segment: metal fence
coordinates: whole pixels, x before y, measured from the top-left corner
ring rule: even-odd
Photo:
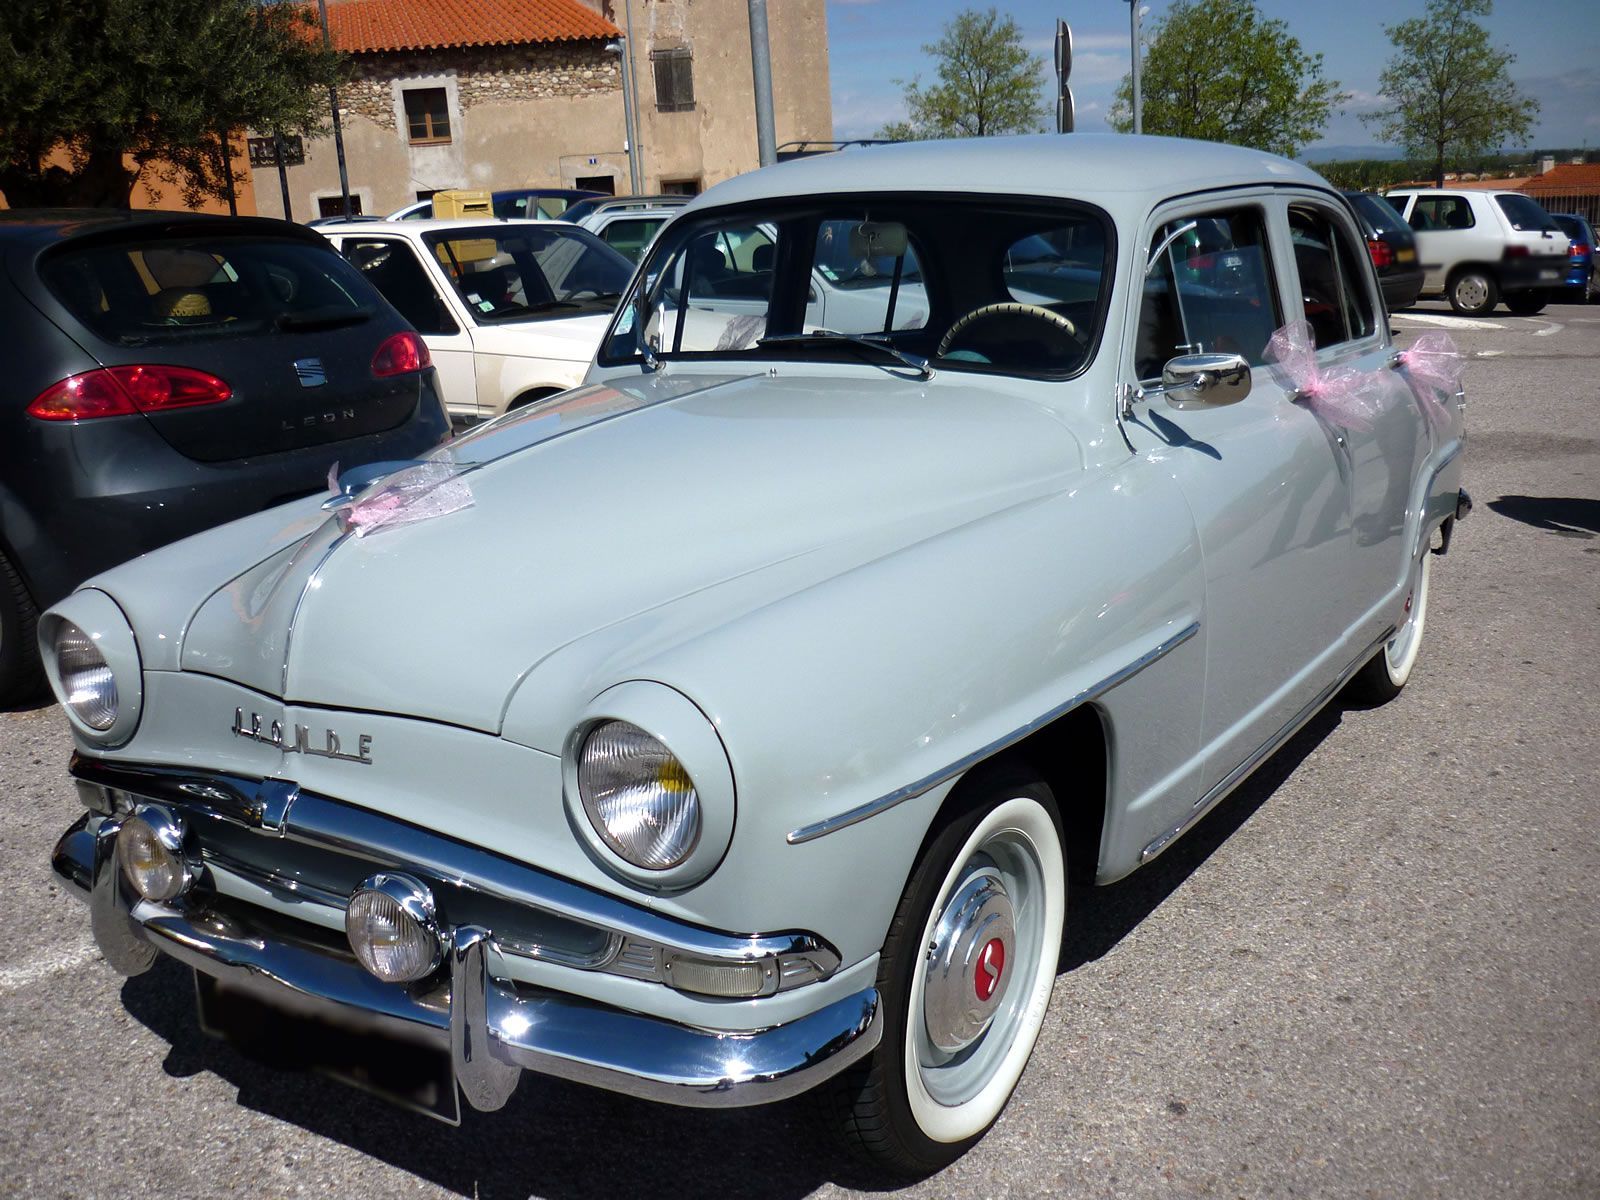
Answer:
[[[1520,189],[1543,206],[1547,211],[1555,213],[1575,213],[1584,216],[1592,226],[1600,225],[1600,188],[1585,185],[1543,186],[1531,182]]]

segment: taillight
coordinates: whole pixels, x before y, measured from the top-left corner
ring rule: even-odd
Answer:
[[[1376,238],[1367,239],[1367,244],[1374,266],[1380,269],[1394,265],[1394,252],[1388,243]]]
[[[371,366],[374,377],[382,378],[420,371],[432,365],[430,352],[420,335],[412,331],[404,331],[391,336],[381,343],[374,355]]]
[[[1530,253],[1528,246],[1523,244],[1514,243],[1506,246],[1503,257],[1507,259],[1516,258],[1528,257]]]
[[[71,421],[216,404],[226,401],[232,396],[231,386],[219,377],[190,368],[162,365],[135,365],[93,369],[64,379],[41,392],[28,406],[27,413],[41,420]]]
[[[1572,256],[1579,257],[1590,255],[1591,247],[1587,244],[1574,242],[1570,247],[1569,251]]]

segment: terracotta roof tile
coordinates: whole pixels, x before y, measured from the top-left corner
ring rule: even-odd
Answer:
[[[1567,189],[1577,187],[1600,189],[1600,163],[1570,164],[1557,164],[1553,169],[1530,179],[1523,190],[1531,192],[1551,188]]]
[[[334,0],[328,4],[329,31],[336,49],[351,53],[384,52],[614,38],[621,32],[614,24],[575,0]]]

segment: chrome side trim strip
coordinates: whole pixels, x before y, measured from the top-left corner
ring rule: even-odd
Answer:
[[[1075,708],[1095,699],[1136,675],[1197,634],[1201,626],[1195,621],[1127,665],[1031,721],[934,773],[885,795],[840,814],[792,831],[785,840],[790,844],[799,845],[863,821],[924,793],[964,772],[974,765],[1013,745]]]
[[[1355,659],[1343,669],[1333,682],[1325,687],[1277,732],[1196,801],[1190,813],[1177,825],[1147,845],[1141,853],[1140,864],[1149,862],[1195,823],[1306,724],[1395,633],[1396,629],[1391,625]]]

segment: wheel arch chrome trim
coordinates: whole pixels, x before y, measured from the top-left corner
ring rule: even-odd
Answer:
[[[1019,727],[926,776],[866,803],[790,832],[785,840],[792,845],[800,845],[866,820],[918,796],[962,774],[977,764],[1014,745],[1073,710],[1096,699],[1144,670],[1196,635],[1202,626],[1197,619],[1128,664]]]

